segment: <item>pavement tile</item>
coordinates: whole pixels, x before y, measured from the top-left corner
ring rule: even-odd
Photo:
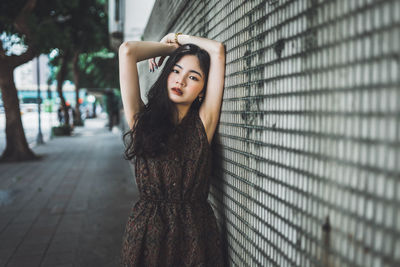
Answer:
[[[46,234],[40,235],[36,234],[32,234],[32,235],[25,237],[26,238],[22,241],[25,243],[30,244],[47,244],[50,242],[53,235],[54,234]]]
[[[40,211],[43,207],[44,206],[46,205],[47,199],[36,197],[38,198],[33,199],[29,204],[29,209],[36,210],[40,210],[37,212],[41,212]]]
[[[45,214],[47,215],[41,215],[37,220],[34,225],[34,227],[39,226],[37,227],[50,226],[54,226],[58,224],[60,220],[61,216],[62,215],[49,215]]]
[[[63,233],[59,233],[57,232],[54,236],[52,242],[69,243],[78,243],[79,237],[80,237],[80,233],[69,232]]]
[[[40,255],[30,255],[32,256],[21,257],[17,257],[12,259],[7,265],[7,267],[39,267],[40,265],[41,260],[42,256]]]
[[[0,249],[0,266],[4,266],[6,261],[9,259],[14,252],[14,248],[7,248],[3,249]]]
[[[29,223],[33,221],[37,218],[39,214],[39,210],[33,210],[35,211],[28,210],[30,211],[22,211],[13,219],[12,223],[14,224],[25,223]]]
[[[0,230],[8,224],[14,217],[18,215],[18,212],[9,211],[7,212],[4,211],[4,212],[0,212]],[[1,211],[1,208],[0,210]]]
[[[21,238],[14,237],[12,237],[7,239],[5,238],[1,238],[0,246],[0,250],[12,249],[14,250],[22,240],[22,236]]]
[[[43,255],[45,251],[46,251],[48,246],[48,242],[40,243],[29,243],[23,242],[17,249],[14,255],[12,256],[17,258],[24,257],[34,255]]]
[[[47,266],[52,267],[57,265],[61,265],[70,264],[73,262],[74,262],[75,257],[75,253],[73,252],[61,252],[59,253],[50,253],[46,254],[41,266],[43,267]]]
[[[81,233],[81,229],[82,229],[81,225],[73,224],[63,224],[63,225],[58,227],[56,233],[59,234],[72,233],[76,234]]]
[[[24,222],[26,223],[19,223],[9,224],[0,234],[0,240],[3,240],[16,237],[16,238],[24,236],[29,230],[32,225],[32,223],[28,222]]]
[[[68,193],[63,193],[55,194],[52,199],[52,201],[62,201],[60,202],[68,201],[70,198],[71,194],[70,192]],[[63,188],[64,190],[64,185],[62,186]]]
[[[36,222],[31,228],[27,235],[27,236],[32,235],[50,235],[54,233],[57,228],[57,225],[40,225]]]
[[[57,203],[52,203],[52,204],[47,210],[49,214],[54,215],[62,214],[64,211],[66,207],[67,203],[67,201],[60,201]]]
[[[49,247],[46,253],[52,254],[53,253],[59,253],[74,252],[79,246],[80,248],[80,244],[73,242],[52,242]]]

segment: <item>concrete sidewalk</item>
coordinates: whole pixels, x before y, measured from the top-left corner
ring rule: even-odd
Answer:
[[[35,153],[43,156],[42,161],[0,164],[0,266],[14,267],[57,266],[118,266],[123,232],[131,206],[137,201],[138,195],[130,164],[123,159],[124,148],[120,134],[109,132],[105,126],[106,119],[92,119],[85,122],[85,127],[76,128],[72,137],[58,137],[51,140],[44,145],[32,148]]]

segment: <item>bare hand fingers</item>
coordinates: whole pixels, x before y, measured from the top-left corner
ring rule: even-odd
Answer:
[[[155,68],[156,70],[158,67],[156,63],[155,58],[153,58],[152,60],[153,68],[153,72]]]
[[[149,68],[150,72],[154,72],[154,59],[149,59]]]
[[[151,72],[155,72],[154,71],[157,67],[155,62],[155,58],[152,58],[148,60],[149,67],[149,71]]]

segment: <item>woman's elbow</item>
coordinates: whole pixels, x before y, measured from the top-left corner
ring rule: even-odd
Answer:
[[[132,55],[134,54],[135,46],[135,42],[129,41],[124,41],[119,47],[119,55],[123,55],[127,56]]]
[[[225,55],[225,47],[223,43],[218,42],[215,46],[214,51],[213,51],[216,56],[220,57],[224,57]]]
[[[215,51],[215,55],[219,57],[220,58],[224,58],[225,56],[225,47],[223,43],[218,42],[218,44],[216,44]]]

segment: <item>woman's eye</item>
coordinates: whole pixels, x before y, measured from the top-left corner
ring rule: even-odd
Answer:
[[[175,69],[173,69],[172,72],[177,73],[179,73],[179,71]]]
[[[190,79],[197,81],[199,80],[197,77],[191,76],[190,75]]]

